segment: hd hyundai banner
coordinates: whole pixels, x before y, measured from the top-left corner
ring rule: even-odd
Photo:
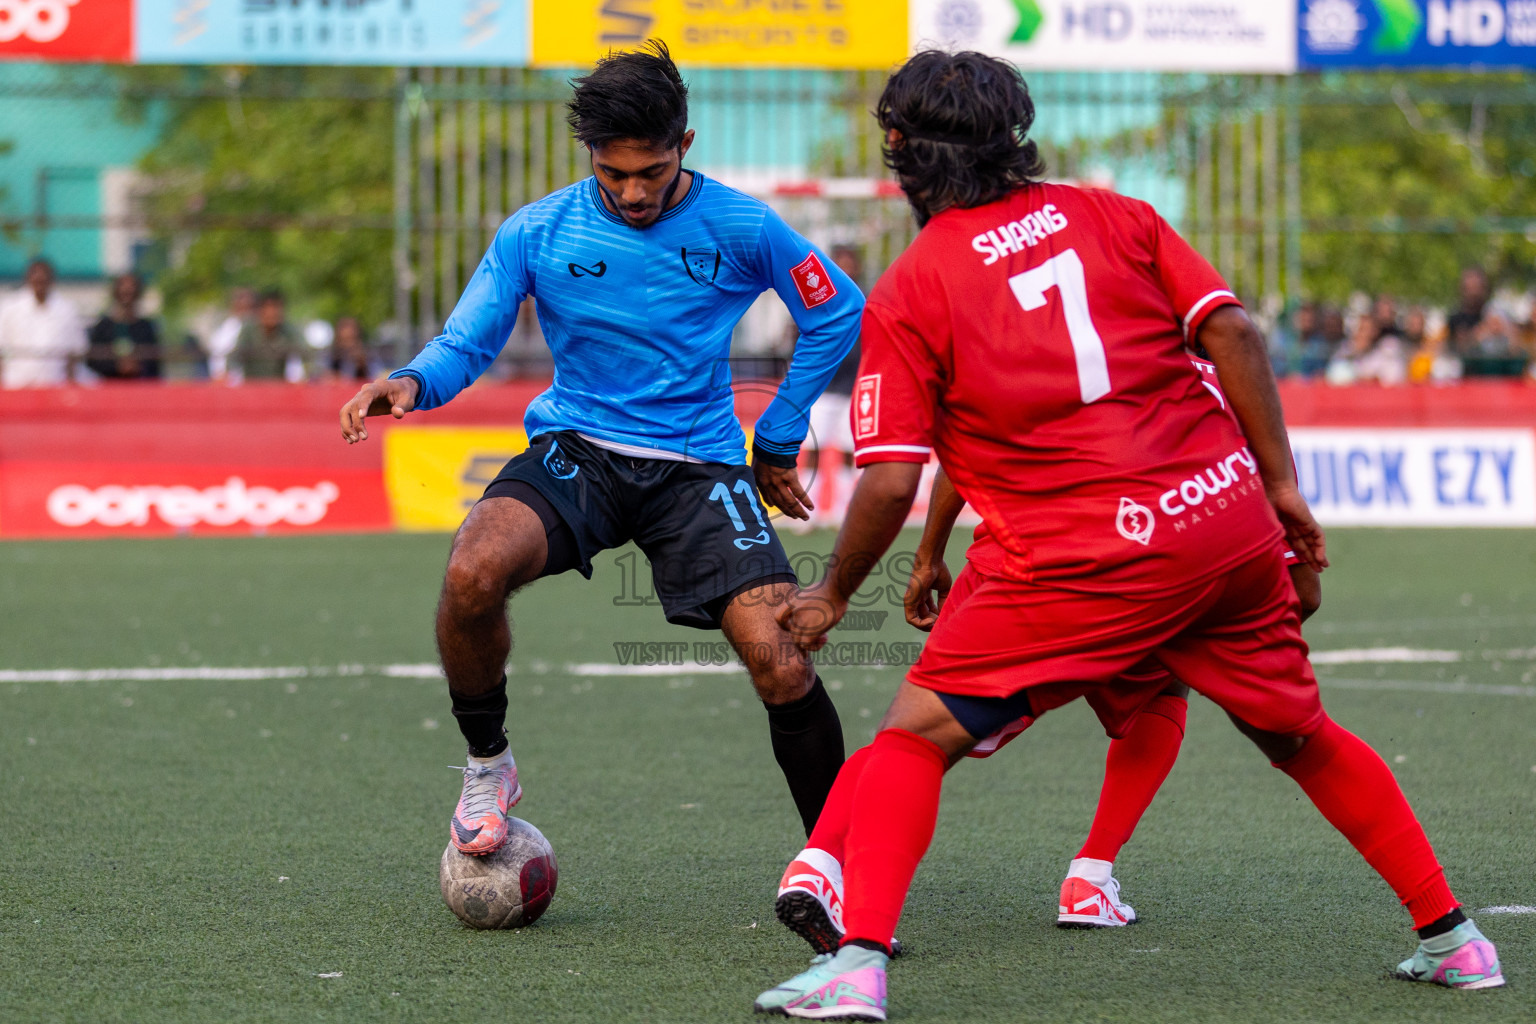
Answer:
[[[1116,70],[1287,73],[1296,67],[1296,8],[1294,2],[1263,0],[1086,0],[911,0],[909,11],[911,48],[928,45],[977,50],[1005,57],[1026,70]]]
[[[1536,65],[1536,0],[1303,0],[1298,23],[1298,60],[1304,69],[1350,68],[1525,67]]]

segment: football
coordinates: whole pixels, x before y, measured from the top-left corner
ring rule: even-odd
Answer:
[[[443,852],[440,863],[440,888],[446,904],[463,923],[475,929],[510,929],[533,924],[548,908],[556,889],[558,871],[554,852],[549,842],[535,826],[519,818],[508,818],[508,839],[498,850],[486,856],[471,856],[461,853],[450,842]]]

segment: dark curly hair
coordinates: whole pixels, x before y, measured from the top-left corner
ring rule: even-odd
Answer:
[[[1017,187],[1039,180],[1046,170],[1036,144],[1026,138],[1034,118],[1034,107],[1021,73],[1012,63],[972,51],[951,53],[940,50],[919,51],[890,77],[877,104],[876,118],[887,134],[884,150],[885,162],[896,174],[921,226],[943,209],[974,207],[999,199]],[[900,136],[893,140],[888,135],[893,129]]]
[[[672,149],[680,145],[687,127],[687,89],[664,41],[651,38],[641,49],[609,53],[598,60],[589,74],[573,79],[574,93],[568,105],[567,122],[577,141],[591,148],[626,139],[638,140],[654,147]]]

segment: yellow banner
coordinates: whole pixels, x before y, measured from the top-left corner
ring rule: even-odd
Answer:
[[[384,436],[385,481],[395,525],[398,529],[420,531],[455,531],[472,505],[508,460],[528,447],[525,431],[513,428],[492,429],[400,426],[389,429]]]
[[[635,48],[652,36],[664,40],[679,63],[695,65],[889,69],[906,58],[908,43],[907,0],[563,0],[534,0],[532,7],[532,52],[534,65],[555,66],[586,65],[608,51]]]

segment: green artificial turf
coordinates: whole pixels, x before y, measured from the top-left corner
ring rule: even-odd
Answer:
[[[354,673],[278,681],[0,682],[0,1021],[744,1021],[756,993],[803,968],[808,949],[772,919],[774,882],[802,836],[744,675],[580,677],[566,665],[616,662],[614,642],[715,639],[665,624],[656,608],[627,606],[619,569],[607,555],[590,584],[571,574],[519,596],[509,724],[527,795],[516,811],[546,832],[560,859],[559,893],[544,920],[516,933],[465,930],[441,904],[435,875],[463,755],[441,682],[384,677],[369,666],[433,661],[430,617],[448,541],[439,535],[3,544],[0,548],[0,669],[184,666],[364,666]],[[1091,821],[1107,740],[1081,704],[1055,713],[995,758],[961,765],[949,778],[934,846],[918,875],[900,933],[910,952],[891,971],[891,1016],[900,1021],[1530,1021],[1536,1017],[1536,915],[1478,914],[1487,905],[1536,905],[1536,656],[1536,576],[1536,531],[1334,531],[1323,609],[1307,629],[1316,650],[1400,645],[1459,652],[1457,663],[1340,665],[1321,670],[1329,710],[1387,757],[1430,832],[1456,890],[1500,949],[1510,984],[1499,992],[1455,993],[1383,977],[1414,945],[1407,918],[1385,885],[1210,704],[1193,701],[1183,756],[1116,869],[1143,923],[1105,933],[1053,928],[1059,878]],[[852,746],[867,741],[901,673],[893,668],[824,667]],[[841,631],[838,641],[915,639],[885,599],[869,610],[891,612],[880,632]],[[793,548],[826,550],[829,536],[787,537]]]

